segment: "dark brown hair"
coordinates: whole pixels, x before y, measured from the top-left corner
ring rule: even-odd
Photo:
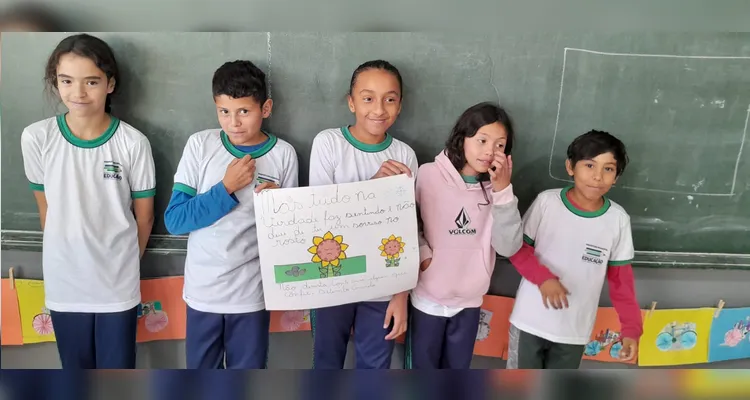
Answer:
[[[72,53],[79,56],[89,58],[98,68],[104,72],[109,82],[114,78],[116,83],[113,93],[107,95],[105,106],[105,113],[111,113],[111,98],[117,91],[119,84],[119,72],[116,60],[113,52],[107,43],[96,37],[86,34],[79,34],[67,37],[60,42],[49,57],[45,70],[44,80],[48,90],[54,92],[57,88],[57,69],[60,59],[63,55]]]

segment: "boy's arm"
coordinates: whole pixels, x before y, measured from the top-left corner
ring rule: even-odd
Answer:
[[[150,143],[145,137],[133,147],[131,154],[131,169],[128,175],[129,182],[131,189],[131,196],[133,200],[133,210],[137,225],[137,232],[140,255],[142,257],[144,253],[153,227],[154,217],[155,175],[155,168]]]
[[[522,277],[528,281],[538,286],[550,279],[559,279],[547,267],[541,264],[536,256],[534,247],[536,238],[543,215],[544,211],[543,198],[537,197],[527,211],[523,218],[523,242],[519,251],[510,257],[509,260]]]
[[[177,235],[186,234],[211,225],[225,216],[239,203],[234,195],[230,195],[221,180],[207,192],[201,194],[187,193],[182,187],[175,187],[165,214],[165,224],[168,231],[172,234]]]
[[[309,168],[309,186],[317,186],[335,184],[334,175],[334,170],[335,166],[332,161],[333,149],[326,137],[320,134],[313,140],[310,157]]]
[[[638,341],[643,332],[643,324],[641,310],[636,298],[634,286],[634,277],[631,264],[616,266],[609,265],[607,272],[607,276],[610,298],[619,318],[621,326],[621,330],[623,338],[630,338]]]
[[[641,311],[637,301],[634,285],[634,277],[631,264],[634,254],[631,229],[629,217],[625,216],[621,221],[618,240],[613,249],[608,264],[607,277],[611,300],[620,320],[623,337],[638,341],[643,331],[643,325]]]
[[[522,246],[523,240],[523,223],[517,207],[517,199],[513,193],[512,183],[511,185],[499,192],[492,192],[493,205],[491,211],[493,218],[491,237],[491,242],[495,252],[504,257],[509,257],[517,253]]]
[[[287,161],[286,166],[280,187],[285,188],[291,188],[299,186],[298,178],[299,174],[299,169],[298,158],[295,149],[289,149],[291,150],[287,156]]]
[[[184,150],[175,175],[172,195],[164,217],[167,230],[172,234],[185,234],[211,225],[227,214],[239,203],[237,199],[225,186],[223,181],[219,181],[208,192],[197,194],[197,188],[199,182],[198,178],[201,174],[200,168],[201,150],[200,137],[194,135],[189,138]]]

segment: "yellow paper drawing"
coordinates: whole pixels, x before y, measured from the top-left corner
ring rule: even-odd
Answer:
[[[656,310],[646,315],[644,323],[644,332],[640,340],[639,365],[645,366],[685,365],[689,364],[704,363],[708,361],[708,350],[710,329],[715,308],[702,308],[700,309],[666,310]]]
[[[52,342],[56,341],[51,318],[49,312],[45,306],[44,285],[43,281],[39,280],[15,279],[15,284],[17,292],[21,321],[21,326],[24,345],[25,344],[48,342]]]

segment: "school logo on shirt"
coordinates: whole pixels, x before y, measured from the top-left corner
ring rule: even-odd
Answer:
[[[457,216],[454,221],[458,229],[452,229],[448,231],[452,235],[476,235],[476,229],[470,228],[471,220],[468,213],[466,211],[463,207]]]
[[[279,179],[280,178],[275,177],[265,174],[258,173],[257,180],[256,179],[255,187],[259,186],[260,184],[267,183],[273,183],[280,186]]]
[[[104,179],[110,179],[119,181],[123,179],[122,174],[122,164],[112,161],[104,161],[104,168],[103,175]]]
[[[590,263],[597,265],[602,265],[605,261],[603,256],[606,251],[607,250],[593,245],[587,244],[584,252],[581,259],[585,262]]]

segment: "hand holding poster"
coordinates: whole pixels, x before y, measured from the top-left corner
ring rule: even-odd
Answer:
[[[419,248],[417,234],[417,221],[413,178],[401,175],[354,183],[309,187],[267,190],[255,195],[255,207],[258,242],[266,308],[270,310],[302,310],[370,300],[409,290],[416,286],[419,268]]]

